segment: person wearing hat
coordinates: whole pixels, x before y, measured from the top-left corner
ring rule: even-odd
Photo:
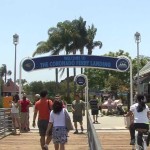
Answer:
[[[35,108],[35,104],[39,99],[40,101],[40,94],[35,94],[34,98],[33,107],[33,112]]]

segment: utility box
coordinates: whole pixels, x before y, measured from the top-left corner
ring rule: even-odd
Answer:
[[[7,97],[3,97],[3,108],[10,108],[10,102],[12,102],[13,98],[12,96],[5,96]]]

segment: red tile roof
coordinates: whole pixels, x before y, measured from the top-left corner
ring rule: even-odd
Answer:
[[[15,86],[14,83],[11,79],[9,82],[9,86],[8,84],[3,85],[2,90],[2,92],[9,92],[14,93],[15,92],[19,92],[19,88],[16,84]]]

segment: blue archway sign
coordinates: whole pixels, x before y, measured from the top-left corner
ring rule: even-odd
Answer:
[[[131,60],[127,57],[126,56],[114,57],[99,56],[89,55],[62,55],[60,56],[51,56],[35,58],[28,58],[21,60],[20,65],[20,71],[19,90],[19,94],[21,97],[21,68],[22,68],[26,71],[32,71],[41,69],[52,68],[66,68],[70,67],[72,68],[76,67],[91,68],[95,68],[102,69],[119,71],[123,72],[128,70],[130,67],[130,103],[132,106],[133,102],[133,91],[132,72],[132,64]],[[79,80],[79,84],[84,84],[84,81]]]
[[[100,68],[109,70],[113,70],[122,71],[122,72],[127,71],[130,65],[130,64],[127,58],[125,57],[118,57],[120,58],[112,57],[99,56],[83,55],[62,55],[60,56],[52,56],[33,58],[29,58],[25,59],[22,63],[22,66],[25,71],[32,71],[40,69],[53,68],[58,68],[75,67],[94,68]]]

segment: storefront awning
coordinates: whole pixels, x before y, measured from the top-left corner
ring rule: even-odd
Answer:
[[[139,76],[143,76],[149,73],[150,73],[150,62],[148,62],[139,72]],[[137,75],[136,74],[136,76],[137,76]]]

